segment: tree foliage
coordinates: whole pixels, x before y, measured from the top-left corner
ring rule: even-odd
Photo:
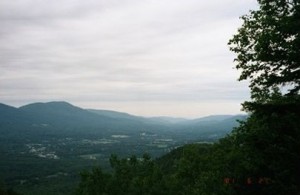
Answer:
[[[268,185],[260,185],[256,192],[260,194],[298,194],[300,190],[300,184],[299,180],[300,170],[300,112],[300,101],[299,97],[278,97],[278,99],[274,99],[264,104],[257,103],[247,104],[251,106],[252,113],[249,118],[238,127],[232,133],[227,139],[231,139],[234,147],[233,150],[241,154],[240,163],[231,170],[234,172],[238,172],[240,177],[263,178],[268,178]]]
[[[141,158],[133,157],[120,159],[113,154],[110,159],[111,165],[113,169],[111,173],[103,173],[100,168],[95,168],[91,171],[82,173],[81,177],[81,181],[76,193],[82,195],[102,194],[119,195],[124,195],[128,194],[133,195],[169,195],[182,195],[189,194],[193,195],[204,194],[228,194],[232,194],[231,188],[223,183],[223,178],[225,175],[220,172],[214,170],[219,169],[220,161],[211,159],[214,158],[213,151],[218,151],[213,145],[205,144],[192,144],[177,149],[160,159],[155,160],[151,159],[149,155],[145,155]],[[165,169],[166,163],[171,169]]]
[[[243,23],[242,27],[238,29],[238,33],[229,41],[230,49],[238,55],[235,60],[237,63],[236,68],[241,70],[241,74],[239,80],[250,80],[250,86],[252,98],[252,102],[245,102],[243,105],[244,109],[250,113],[248,120],[244,122],[237,128],[226,139],[231,140],[232,151],[239,155],[241,160],[239,164],[230,170],[231,174],[239,173],[239,177],[262,178],[268,178],[268,185],[260,185],[255,190],[255,194],[299,194],[300,188],[299,178],[300,172],[300,111],[299,97],[300,83],[300,0],[258,0],[259,5],[259,9],[255,11],[250,11],[250,14],[242,17]],[[243,184],[237,183],[235,188],[237,192],[247,193]]]
[[[148,154],[144,154],[142,158],[137,158],[136,156],[132,156],[128,158],[119,159],[116,155],[112,155],[110,159],[110,163],[113,170],[111,173],[103,173],[100,167],[95,168],[90,172],[83,172],[81,175],[81,181],[77,190],[75,194],[88,195],[100,195],[104,194],[119,195],[133,194],[131,195],[148,194],[156,194],[158,195],[167,194],[165,184],[162,173],[158,167],[150,157]]]
[[[239,80],[243,80],[250,79],[250,85],[252,96],[255,100],[265,101],[272,91],[276,90],[282,86],[288,86],[289,90],[289,94],[297,94],[300,89],[300,4],[300,0],[258,0],[259,5],[259,9],[254,11],[250,11],[250,14],[241,17],[243,21],[243,25],[238,29],[238,33],[229,41],[230,49],[238,55],[235,59],[237,63],[236,68],[241,70],[241,74]]]

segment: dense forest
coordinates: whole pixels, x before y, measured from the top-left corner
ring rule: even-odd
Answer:
[[[252,100],[243,104],[243,109],[250,114],[249,118],[234,129],[232,133],[214,144],[195,144],[183,146],[156,160],[151,160],[150,156],[146,154],[141,158],[133,157],[120,159],[112,154],[110,161],[113,171],[109,173],[104,173],[99,166],[90,171],[81,173],[81,181],[75,193],[80,194],[192,194],[221,194],[232,195],[236,194],[287,195],[300,194],[300,98],[299,94],[300,82],[300,2],[296,0],[284,0],[276,1],[258,0],[260,8],[242,17],[243,24],[229,42],[230,49],[237,54],[235,61],[237,63],[236,68],[242,72],[239,80],[249,80]]]

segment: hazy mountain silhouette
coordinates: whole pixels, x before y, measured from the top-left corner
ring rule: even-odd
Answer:
[[[105,134],[108,132],[123,133],[137,133],[143,131],[148,131],[158,133],[165,133],[167,132],[177,134],[190,134],[190,136],[194,136],[196,134],[209,134],[221,136],[231,131],[232,127],[237,125],[236,119],[242,120],[246,117],[243,115],[239,115],[235,116],[231,115],[219,115],[211,116],[190,120],[181,118],[163,117],[151,117],[149,118],[131,115],[127,113],[106,110],[84,109],[77,107],[66,102],[49,102],[47,103],[33,103],[17,108],[3,104],[0,104],[0,123],[1,131],[10,131],[13,133],[16,131],[24,132],[28,131],[32,132],[35,129],[46,131],[48,130],[52,134],[90,133]]]

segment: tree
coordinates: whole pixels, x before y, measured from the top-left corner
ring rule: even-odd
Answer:
[[[103,173],[100,167],[94,167],[92,171],[91,172],[87,172],[87,171],[81,173],[81,181],[78,188],[77,189],[76,194],[85,195],[91,195],[91,194],[95,195],[99,195],[106,194],[107,189],[107,183],[110,178],[111,177],[107,174]]]
[[[300,86],[300,0],[258,0],[259,5],[259,9],[255,11],[250,11],[249,15],[242,16],[243,24],[238,30],[238,33],[229,41],[230,49],[238,55],[235,59],[237,63],[236,68],[242,70],[239,80],[243,80],[250,79],[251,96],[254,100],[262,102],[266,101],[272,92],[277,91],[281,87],[285,85],[288,89],[287,95],[299,94]]]
[[[300,99],[293,101],[288,97],[281,97],[263,104],[252,104],[252,113],[249,118],[233,131],[231,135],[226,139],[232,141],[232,147],[231,151],[235,151],[240,157],[238,165],[232,167],[229,171],[233,175],[237,175],[241,178],[254,178],[257,185],[255,189],[249,189],[251,194],[297,194],[300,190],[300,182],[299,178],[300,170],[300,110]],[[245,189],[247,186],[245,182],[238,183],[238,190]],[[246,195],[245,190],[241,192]],[[261,182],[258,180],[264,180]],[[265,181],[267,181],[267,186]]]
[[[251,97],[253,101],[244,103],[243,108],[247,111],[251,113],[248,119],[235,129],[231,135],[225,139],[232,143],[234,154],[242,155],[239,165],[229,169],[229,173],[239,175],[243,178],[256,178],[256,181],[264,181],[260,178],[268,178],[268,185],[262,186],[258,184],[259,188],[248,188],[242,183],[237,184],[237,194],[299,194],[300,188],[299,176],[300,172],[300,99],[299,93],[300,89],[300,0],[258,0],[259,9],[250,13],[242,17],[243,25],[238,29],[238,33],[229,41],[230,49],[238,55],[235,59],[237,63],[236,68],[242,71],[239,80],[250,80]]]

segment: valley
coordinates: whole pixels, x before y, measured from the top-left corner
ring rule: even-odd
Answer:
[[[43,192],[50,194],[70,194],[79,181],[79,173],[99,165],[107,171],[110,171],[109,159],[112,154],[125,158],[133,155],[140,157],[147,152],[153,159],[159,157],[183,145],[191,143],[212,143],[225,136],[238,124],[236,120],[243,120],[246,116],[240,115],[236,116],[224,115],[213,116],[192,120],[161,117],[146,118],[112,111],[96,110],[88,110],[77,107],[65,102],[51,102],[49,103],[38,103],[19,108],[10,107],[2,104],[0,108],[0,149],[1,153],[0,170],[0,179],[9,187],[24,194],[37,194]]]

